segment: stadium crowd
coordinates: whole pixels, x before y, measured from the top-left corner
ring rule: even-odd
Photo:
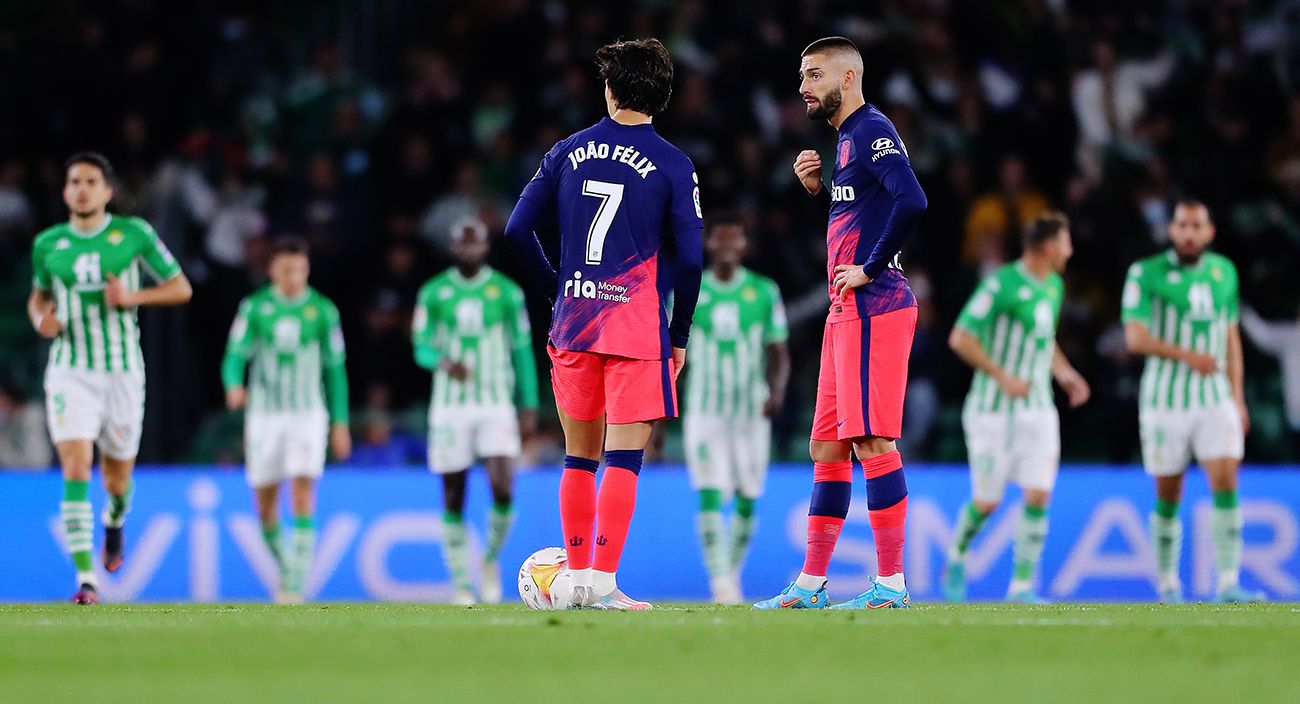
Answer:
[[[655,128],[687,151],[699,169],[705,212],[737,212],[750,224],[753,267],[781,284],[791,316],[795,378],[776,424],[776,459],[804,458],[825,299],[825,226],[789,169],[799,149],[831,150],[833,132],[807,119],[796,91],[799,52],[809,40],[832,33],[852,37],[864,50],[866,93],[898,126],[931,206],[902,260],[922,305],[911,370],[905,449],[913,458],[960,460],[959,408],[969,374],[944,344],[955,314],[982,274],[1017,253],[1019,227],[1048,208],[1064,211],[1071,221],[1077,253],[1069,268],[1060,342],[1097,392],[1089,407],[1063,415],[1066,458],[1131,462],[1137,455],[1136,383],[1141,364],[1124,352],[1118,298],[1127,264],[1162,247],[1174,197],[1197,196],[1210,206],[1219,227],[1218,249],[1238,263],[1244,301],[1264,319],[1295,325],[1300,299],[1300,3],[1195,2],[1139,3],[1052,0],[824,2],[581,2],[373,3],[339,0],[325,13],[311,3],[185,3],[115,0],[86,8],[59,4],[35,14],[0,11],[0,16],[0,243],[0,378],[0,458],[32,457],[30,404],[39,404],[44,348],[24,317],[34,232],[67,216],[61,200],[62,160],[75,149],[95,148],[113,159],[119,179],[115,209],[144,217],[157,228],[196,286],[192,306],[142,314],[151,394],[142,460],[237,461],[239,422],[223,410],[218,365],[237,302],[264,278],[268,239],[283,232],[303,235],[313,246],[313,284],[339,303],[347,337],[359,463],[422,462],[429,377],[412,360],[408,325],[419,285],[449,263],[448,232],[463,217],[479,218],[498,236],[518,193],[553,142],[601,117],[603,106],[591,59],[596,47],[615,37],[659,36],[669,45],[678,69],[672,104]],[[1300,460],[1300,400],[1288,420],[1276,355],[1247,335],[1247,392],[1255,422],[1246,457],[1254,461]],[[554,418],[532,448],[535,460],[556,458]],[[517,264],[498,240],[491,263],[520,280]],[[529,303],[537,330],[549,320],[545,300],[535,295]],[[677,452],[672,432],[663,451]]]

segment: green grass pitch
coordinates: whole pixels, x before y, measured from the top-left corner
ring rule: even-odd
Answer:
[[[1122,702],[1300,702],[1300,604],[1213,606],[1091,605],[920,605],[906,612],[762,612],[695,605],[663,605],[651,613],[531,612],[519,606],[460,608],[436,605],[317,604],[302,606],[157,604],[96,606],[0,605],[0,702],[181,702],[185,704],[248,702],[613,702],[891,702],[1032,702],[1043,704]]]

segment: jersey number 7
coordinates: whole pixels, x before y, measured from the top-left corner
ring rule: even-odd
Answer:
[[[605,240],[623,198],[624,186],[620,184],[593,180],[584,180],[582,194],[600,199],[600,203],[589,229],[586,245],[586,264],[597,265],[602,261]]]

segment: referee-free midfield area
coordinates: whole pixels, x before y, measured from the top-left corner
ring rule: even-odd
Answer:
[[[919,604],[910,610],[882,612],[754,612],[744,608],[662,604],[646,613],[528,611],[517,605],[467,609],[437,605],[320,604],[303,606],[153,604],[75,609],[64,605],[0,605],[0,681],[4,702],[182,702],[281,701],[344,702],[517,701],[844,702],[883,697],[899,702],[1290,702],[1300,701],[1295,646],[1300,640],[1300,604],[1234,606],[1072,605],[1023,606]]]

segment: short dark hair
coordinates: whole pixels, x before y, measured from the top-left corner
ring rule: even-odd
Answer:
[[[270,253],[272,258],[283,254],[309,256],[310,250],[309,246],[306,240],[300,237],[293,235],[283,235],[274,239],[271,244]]]
[[[88,164],[99,168],[106,182],[111,182],[114,177],[114,170],[110,162],[103,154],[93,151],[82,151],[74,154],[66,160],[64,170],[65,174],[69,170],[74,166],[80,164]]]
[[[736,226],[744,228],[745,224],[739,212],[733,211],[723,211],[716,213],[711,213],[709,217],[706,221],[705,232],[712,233],[716,228],[724,226]]]
[[[860,55],[860,51],[855,43],[846,37],[840,36],[832,36],[819,39],[809,44],[802,52],[800,56],[806,56],[817,53],[832,53],[840,51],[851,51]]]
[[[666,109],[671,95],[674,70],[671,59],[666,48],[657,38],[617,41],[601,47],[595,54],[599,77],[607,83],[618,107],[653,116],[660,114]]]
[[[1025,226],[1022,235],[1022,243],[1025,249],[1035,249],[1057,236],[1069,227],[1069,222],[1066,215],[1058,211],[1052,211],[1040,215]]]

